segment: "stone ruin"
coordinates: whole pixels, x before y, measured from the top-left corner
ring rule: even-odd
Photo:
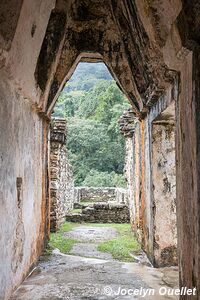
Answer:
[[[75,222],[102,223],[130,223],[130,214],[129,207],[127,201],[127,190],[123,188],[105,187],[96,187],[98,188],[90,187],[79,187],[75,188],[75,192],[74,209],[81,209],[81,212],[68,213],[66,216],[67,221]]]
[[[121,133],[125,138],[125,147],[126,151],[125,160],[125,176],[127,183],[127,189],[111,188],[74,187],[73,176],[72,171],[67,158],[66,139],[67,132],[66,127],[66,121],[63,119],[52,119],[50,137],[50,188],[51,212],[50,225],[51,231],[56,231],[65,220],[73,222],[79,222],[126,223],[131,221],[133,230],[141,244],[145,246],[144,234],[144,230],[151,231],[152,240],[150,242],[149,257],[155,266],[162,266],[177,265],[177,242],[176,207],[176,183],[175,160],[175,140],[174,117],[174,105],[173,103],[157,117],[152,124],[151,142],[144,144],[144,148],[142,148],[142,128],[132,109],[128,109],[121,117],[119,121],[119,125]],[[146,164],[146,156],[142,154],[143,149],[147,153],[148,148],[152,160],[151,179],[152,190],[149,186],[145,186],[144,195],[141,190],[143,182],[142,165]],[[153,200],[152,205],[143,210],[143,204],[144,198],[147,199],[150,195]],[[82,209],[82,213],[69,213],[74,208],[78,208]],[[144,222],[148,215],[152,216],[151,222],[146,224]],[[164,234],[167,229],[168,235]],[[84,204],[84,201],[91,204]]]
[[[62,223],[65,221],[65,216],[67,212],[73,208],[74,198],[74,184],[72,168],[68,161],[68,157],[66,145],[67,123],[65,119],[57,118],[52,118],[51,122],[50,133],[50,157],[49,168],[50,190],[50,228],[51,232],[57,231]]]
[[[45,248],[50,232],[50,206],[48,140],[51,112],[62,88],[71,76],[79,61],[104,61],[118,84],[129,100],[137,120],[132,137],[128,137],[126,144],[128,156],[126,167],[128,186],[137,188],[129,190],[132,223],[144,250],[155,266],[166,264],[167,255],[173,260],[176,247],[176,226],[177,228],[179,269],[180,273],[180,287],[197,288],[197,295],[193,296],[193,300],[198,300],[200,296],[200,241],[199,237],[200,229],[200,99],[200,12],[199,1],[179,0],[170,1],[122,0],[44,0],[20,1],[0,1],[0,126],[1,138],[0,161],[1,165],[0,179],[1,187],[0,192],[1,206],[0,215],[1,225],[0,234],[1,240],[0,261],[3,262],[0,274],[0,299],[9,299],[12,293],[24,279]],[[175,107],[173,124],[170,109],[172,103]],[[174,135],[175,139],[176,164],[174,169]],[[174,185],[175,170],[176,168],[176,197]],[[189,300],[191,296],[180,296],[180,299]]]
[[[81,208],[82,212],[80,213],[70,213],[66,215],[66,220],[72,222],[76,222],[97,223],[130,223],[130,216],[129,207],[123,203],[109,202],[97,202],[97,203],[75,206],[76,207]]]
[[[50,150],[49,161],[50,208],[50,228],[51,232],[56,232],[65,221],[80,222],[126,223],[130,221],[130,215],[128,206],[126,205],[127,201],[127,193],[126,189],[108,187],[110,188],[74,187],[73,173],[71,165],[69,163],[66,145],[67,133],[67,120],[60,118],[52,118],[50,129],[50,137],[49,146]],[[78,213],[68,213],[74,208],[82,208],[82,214]],[[92,204],[84,204],[84,200],[89,202]]]
[[[123,188],[115,187],[86,187],[83,186],[79,187],[75,187],[75,197],[74,201],[75,203],[79,203],[84,201],[95,202],[100,202],[115,201],[119,203],[124,202],[122,203],[127,203],[128,200],[127,195],[127,189]]]

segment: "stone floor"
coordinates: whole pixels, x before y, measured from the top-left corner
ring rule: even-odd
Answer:
[[[88,243],[84,244],[83,243],[79,243],[75,244],[69,254],[76,255],[84,257],[96,258],[109,260],[113,260],[112,255],[108,253],[103,253],[99,251],[98,250],[98,244],[94,243]]]
[[[88,226],[90,227],[86,226],[81,225],[81,226],[75,228],[71,231],[64,234],[66,237],[74,239],[80,241],[80,243],[75,244],[70,252],[70,254],[75,255],[80,255],[78,256],[97,258],[109,260],[113,260],[112,255],[108,253],[103,253],[99,251],[98,250],[98,244],[103,241],[110,240],[116,237],[117,235],[117,230],[114,228],[99,227]]]
[[[104,253],[100,254],[97,248],[98,242],[106,239],[110,239],[116,236],[116,230],[109,228],[106,234],[101,232],[106,228],[87,227],[81,226],[66,234],[68,236],[82,240],[88,239],[88,243],[81,244],[77,243],[71,251],[74,255],[66,255],[61,253],[56,249],[47,261],[40,261],[38,265],[32,273],[17,290],[11,298],[13,300],[55,300],[60,299],[79,300],[130,299],[160,300],[171,299],[178,299],[177,296],[160,296],[159,291],[160,288],[172,289],[178,285],[178,273],[177,268],[169,268],[157,269],[136,263],[124,263],[113,260],[111,255]],[[88,258],[85,256],[94,256],[99,258]],[[92,249],[89,247],[93,245]]]
[[[115,228],[107,227],[93,227],[92,225],[90,226],[81,225],[77,227],[76,227],[69,232],[67,232],[64,234],[67,238],[68,237],[84,242],[89,242],[98,243],[103,241],[110,240],[116,237],[117,235],[117,231]]]

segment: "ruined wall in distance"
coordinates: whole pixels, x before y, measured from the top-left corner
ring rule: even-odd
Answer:
[[[73,209],[74,197],[74,184],[72,168],[68,161],[67,151],[66,146],[66,119],[56,119],[51,120],[50,139],[50,229],[52,233],[58,230],[60,226],[65,220],[65,215],[69,210]]]
[[[100,202],[111,201],[115,201],[116,197],[116,188],[114,187],[76,187],[75,190],[76,198],[76,202],[78,203],[82,201],[89,202]]]

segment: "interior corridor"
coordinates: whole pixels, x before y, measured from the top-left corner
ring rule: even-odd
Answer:
[[[179,278],[178,288],[195,291],[192,300],[200,300],[200,112],[200,8],[198,0],[150,0],[12,0],[0,2],[0,183],[0,300],[17,299],[67,299],[64,290],[71,295],[72,299],[80,299],[81,292],[78,287],[90,285],[101,293],[97,295],[83,295],[81,299],[106,299],[102,292],[105,283],[117,290],[120,283],[125,287],[131,287],[133,281],[136,287],[150,287],[171,286],[174,280],[168,278],[163,268],[178,266]],[[129,217],[133,234],[155,269],[135,263],[116,262],[109,259],[78,257],[68,254],[53,253],[49,261],[40,261],[38,267],[34,269],[39,259],[45,252],[51,236],[52,194],[50,159],[50,141],[51,115],[56,102],[66,83],[71,77],[79,62],[100,62],[104,62],[121,90],[129,101],[131,108],[123,114],[120,122],[121,132],[125,139],[126,154],[125,171],[128,193]],[[98,210],[105,210],[118,218],[118,210],[123,209],[127,212],[126,204],[122,203],[113,209],[108,202],[105,207],[101,205],[91,208],[101,218],[104,214],[98,214]],[[58,149],[62,149],[64,134],[59,128]],[[177,296],[181,300],[191,300],[190,294]],[[59,223],[55,231],[59,233],[63,220],[58,219]],[[90,217],[90,208],[85,211],[83,218]],[[124,299],[134,299],[132,295],[123,295]],[[174,270],[168,277],[174,278]],[[35,271],[26,279],[31,270]]]

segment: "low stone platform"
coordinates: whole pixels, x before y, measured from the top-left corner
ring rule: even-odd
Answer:
[[[66,221],[74,222],[103,223],[129,223],[130,221],[130,217],[128,205],[111,202],[109,203],[105,202],[101,202],[99,203],[95,203],[92,205],[87,206],[87,207],[82,209],[82,213],[70,213],[66,215]]]

